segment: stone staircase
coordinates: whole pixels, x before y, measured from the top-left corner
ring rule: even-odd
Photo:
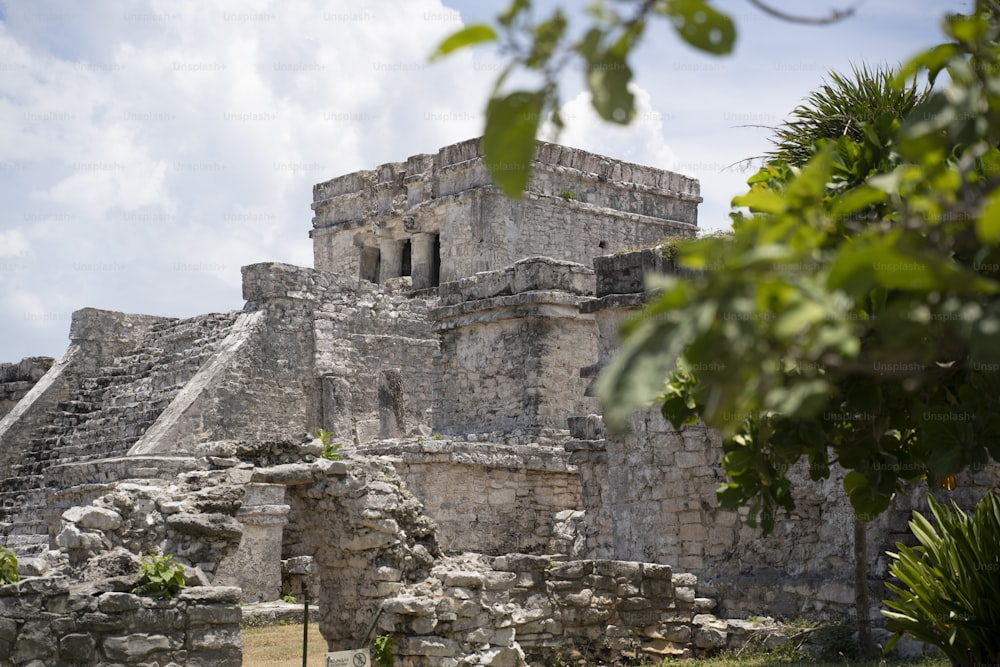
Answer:
[[[187,319],[169,319],[152,325],[150,332],[127,351],[89,377],[81,377],[71,398],[58,404],[48,415],[46,426],[38,430],[27,444],[10,477],[0,481],[0,540],[23,556],[38,553],[48,548],[48,532],[45,519],[46,495],[44,472],[56,465],[86,462],[124,456],[173,400],[183,387],[214,354],[240,313],[236,312],[204,315]]]

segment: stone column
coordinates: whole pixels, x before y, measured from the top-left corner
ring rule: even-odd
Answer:
[[[283,530],[290,507],[284,503],[285,486],[281,484],[249,483],[246,488],[243,504],[236,517],[243,526],[243,534],[237,552],[220,563],[212,585],[234,585],[242,587],[243,602],[273,601],[280,597],[282,578],[282,544]]]
[[[401,276],[402,264],[402,242],[398,240],[390,238],[383,238],[380,242],[380,249],[381,255],[380,260],[379,283],[384,284],[387,280]]]
[[[433,287],[433,275],[437,259],[434,255],[436,234],[420,233],[415,235],[412,240],[412,285],[414,289],[422,289]]]

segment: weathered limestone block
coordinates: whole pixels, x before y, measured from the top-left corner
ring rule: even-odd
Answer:
[[[236,519],[241,525],[241,541],[235,553],[221,562],[214,581],[217,585],[238,585],[243,587],[243,602],[276,601],[280,596],[282,581],[281,563],[283,530],[290,507],[284,503],[285,486],[280,484],[251,483],[246,485],[242,504],[236,515]]]
[[[240,627],[239,589],[211,588],[188,588],[175,598],[163,600],[114,591],[101,591],[101,587],[115,584],[106,579],[100,587],[92,584],[71,585],[66,577],[26,578],[17,583],[0,587],[0,661],[10,661],[16,664],[92,664],[101,665],[200,664],[236,667],[242,663],[242,642]],[[200,662],[191,660],[194,651],[198,652]]]
[[[434,430],[443,433],[465,434],[489,431],[540,433],[545,429],[564,429],[567,415],[590,412],[595,406],[584,394],[586,383],[578,374],[582,361],[596,356],[592,317],[579,313],[579,305],[584,298],[558,285],[571,280],[583,267],[538,257],[519,261],[513,273],[479,274],[469,282],[507,282],[482,289],[484,297],[432,309],[433,326],[441,338],[441,364],[434,414]],[[539,272],[542,276],[521,281],[515,280],[520,273]],[[542,277],[551,284],[543,288]]]
[[[438,524],[438,543],[447,551],[473,551],[492,554],[511,552],[571,554],[582,546],[575,531],[583,519],[571,514],[580,504],[579,482],[575,469],[567,463],[568,456],[562,448],[539,445],[507,445],[463,442],[446,438],[382,442],[362,449],[366,454],[390,457],[394,467],[409,489],[423,503],[425,512]]]

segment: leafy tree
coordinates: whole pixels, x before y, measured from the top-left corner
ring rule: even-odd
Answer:
[[[612,422],[620,425],[634,407],[659,396],[665,416],[678,426],[699,418],[726,435],[724,466],[733,480],[719,490],[720,503],[729,508],[747,502],[769,532],[776,508],[794,508],[787,467],[805,455],[814,479],[826,477],[833,462],[848,471],[844,484],[856,512],[869,517],[886,509],[901,481],[925,479],[948,487],[963,467],[1000,459],[999,368],[1000,303],[996,273],[1000,265],[1000,180],[998,97],[1000,93],[1000,22],[990,3],[980,2],[974,15],[946,18],[944,31],[954,40],[916,56],[901,72],[898,83],[922,68],[933,79],[944,69],[950,74],[948,87],[933,92],[902,121],[887,114],[862,124],[862,137],[824,141],[805,166],[769,165],[750,180],[751,190],[733,203],[750,208],[750,215],[736,213],[732,238],[700,241],[680,247],[682,265],[719,267],[690,280],[663,278],[645,316],[629,325],[623,350],[601,382]],[[871,156],[894,156],[880,169],[871,170]],[[690,367],[719,369],[694,375]]]
[[[12,549],[5,547],[0,547],[0,584],[13,583],[19,581],[18,566],[18,560],[16,554]]]
[[[897,72],[889,68],[875,68],[870,71],[867,65],[853,68],[851,77],[834,71],[829,74],[830,81],[809,95],[803,103],[791,112],[791,118],[776,128],[774,142],[777,146],[765,156],[771,161],[783,161],[800,168],[814,155],[816,142],[821,139],[837,139],[845,134],[856,143],[862,143],[866,126],[872,128],[880,117],[901,118],[909,114],[913,107],[925,101],[929,93],[928,89],[918,91],[915,82],[907,87],[898,86],[895,81]],[[888,148],[886,141],[876,142],[877,147]],[[879,157],[890,158],[885,149]]]
[[[845,470],[844,487],[857,514],[867,519],[885,510],[902,484],[922,481],[952,489],[962,468],[1000,460],[1000,282],[1000,3],[978,0],[970,15],[947,15],[942,25],[947,41],[916,55],[897,73],[855,71],[854,80],[837,76],[796,111],[766,165],[748,181],[749,192],[734,199],[733,233],[680,245],[680,265],[697,271],[693,277],[659,277],[650,285],[658,295],[625,327],[623,348],[601,377],[600,388],[610,426],[622,428],[635,408],[659,400],[664,416],[679,427],[699,419],[725,436],[723,465],[730,479],[717,493],[722,507],[750,504],[750,521],[770,533],[777,510],[794,508],[789,466],[805,457],[813,480],[829,477],[833,465]],[[469,42],[501,39],[515,55],[489,103],[483,143],[487,164],[499,186],[514,196],[525,187],[539,119],[545,110],[559,108],[554,79],[546,75],[541,90],[498,93],[509,70],[518,66],[543,71],[557,57],[582,57],[595,109],[609,122],[627,123],[632,113],[627,56],[642,35],[648,17],[668,16],[681,38],[707,53],[727,54],[736,36],[732,22],[704,0],[619,3],[636,11],[624,19],[599,2],[591,11],[595,24],[581,40],[560,51],[566,21],[557,13],[549,24],[516,23],[530,2],[515,0],[500,21],[500,29],[443,43],[440,55]],[[924,74],[932,86],[945,71],[945,84],[919,93],[911,82]],[[519,56],[517,35],[530,44],[534,58]]]

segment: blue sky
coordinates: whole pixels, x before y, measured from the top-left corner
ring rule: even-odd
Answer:
[[[60,356],[66,348],[70,313],[87,306],[173,317],[242,308],[239,266],[265,260],[310,265],[311,184],[479,135],[482,109],[500,61],[490,50],[463,53],[431,66],[425,58],[445,34],[493,15],[507,3],[489,0],[358,0],[283,2],[275,0],[93,0],[85,4],[67,0],[0,1],[0,257],[0,362],[32,355]],[[848,70],[851,63],[895,63],[942,39],[938,26],[943,11],[968,9],[970,1],[914,0],[827,1],[807,3],[816,16],[854,4],[855,17],[827,27],[793,25],[767,17],[743,0],[721,0],[718,5],[736,17],[739,33],[735,54],[725,58],[702,56],[680,42],[665,22],[653,23],[633,61],[640,115],[631,129],[610,128],[596,120],[585,97],[579,70],[564,73],[562,99],[569,124],[561,142],[628,160],[680,171],[702,180],[700,225],[707,230],[724,228],[730,199],[741,192],[747,173],[725,167],[768,149],[766,126],[776,125],[831,70]],[[773,0],[771,5],[800,14],[806,2]],[[540,16],[555,3],[538,1]]]

